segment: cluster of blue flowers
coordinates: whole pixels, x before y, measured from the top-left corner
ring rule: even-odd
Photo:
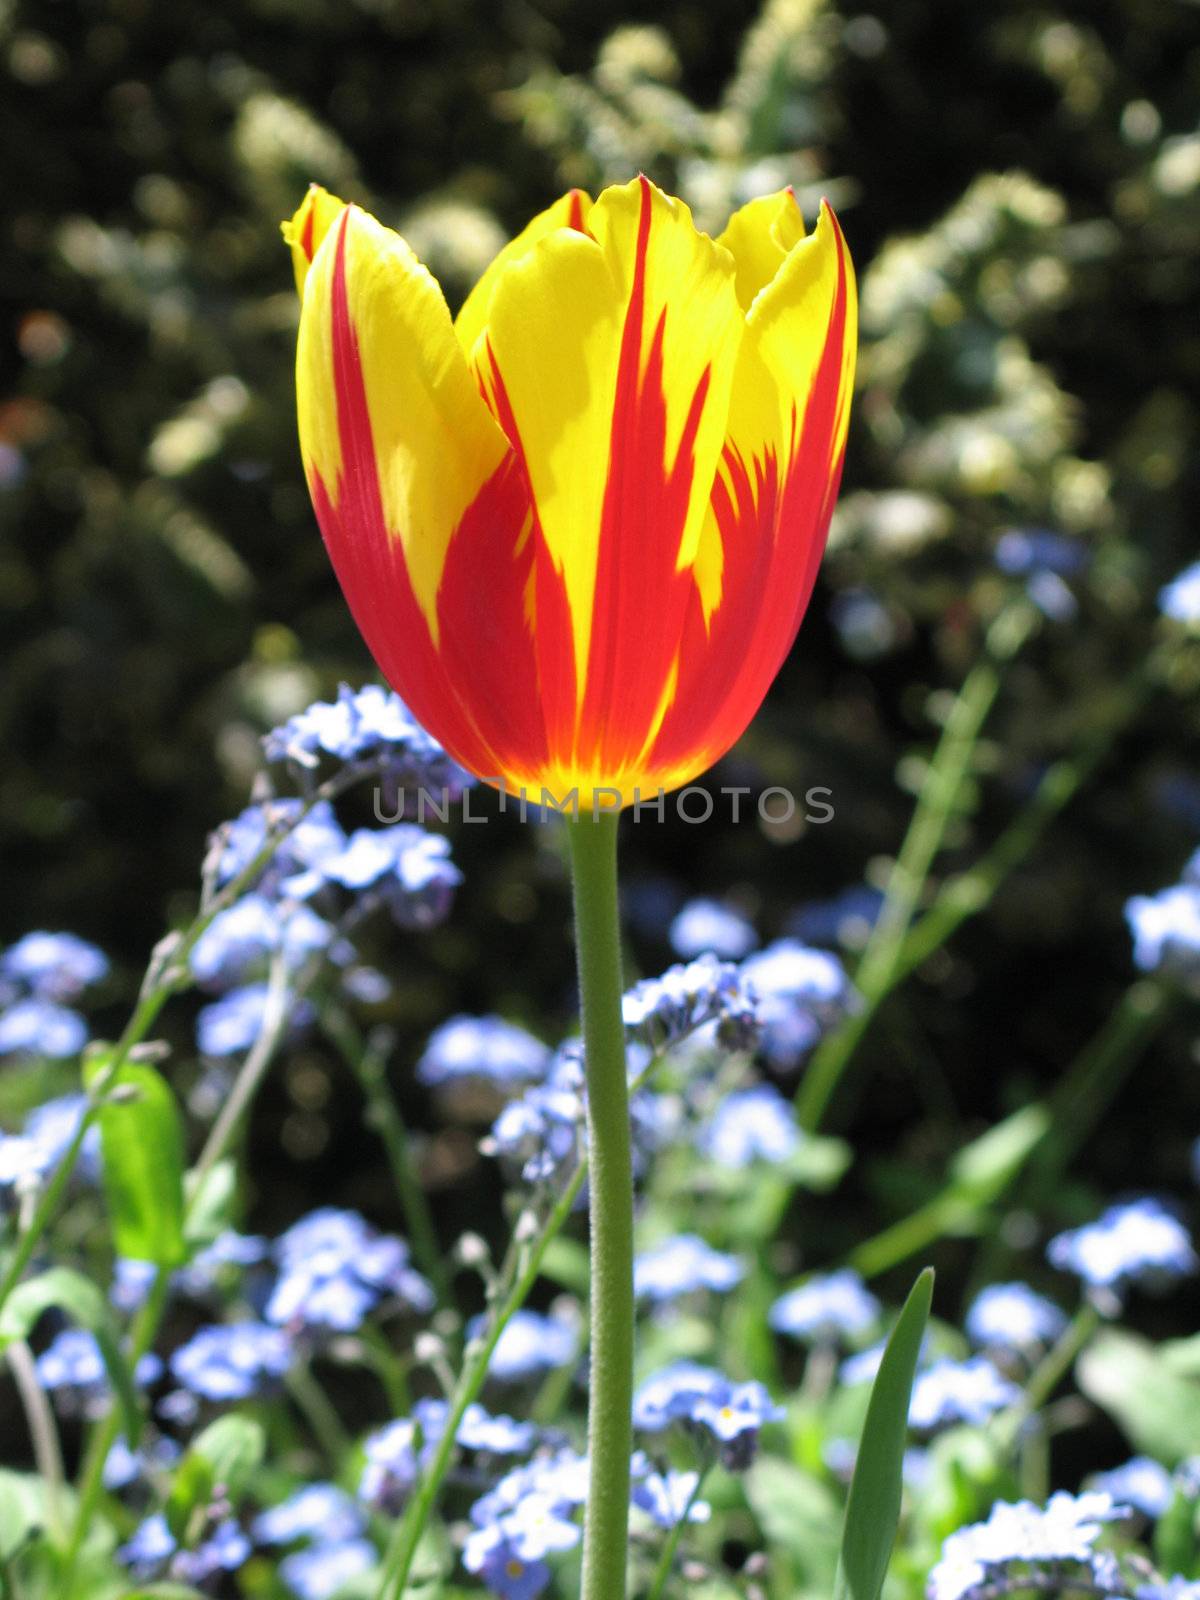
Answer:
[[[1076,1275],[1092,1290],[1118,1296],[1131,1287],[1161,1288],[1196,1272],[1199,1263],[1188,1232],[1181,1222],[1156,1199],[1145,1198],[1109,1207],[1097,1221],[1063,1233],[1051,1240],[1046,1252],[1052,1265]]]
[[[448,1407],[444,1400],[428,1399],[416,1401],[411,1417],[397,1420],[369,1435],[364,1444],[365,1462],[359,1486],[360,1499],[373,1509],[393,1514],[403,1507],[422,1470],[427,1467],[446,1430]],[[532,1425],[504,1415],[492,1415],[477,1403],[467,1407],[454,1437],[458,1448],[488,1458],[503,1458],[528,1454],[538,1441],[538,1430]]]
[[[466,1410],[454,1438],[459,1452],[470,1459],[462,1474],[465,1482],[493,1475],[489,1486],[472,1504],[462,1552],[463,1566],[502,1600],[534,1600],[552,1583],[554,1558],[575,1548],[581,1540],[580,1513],[587,1495],[587,1459],[534,1426],[472,1405]],[[635,1405],[635,1423],[644,1431],[656,1434],[674,1422],[689,1424],[714,1441],[728,1459],[745,1465],[762,1423],[782,1416],[758,1385],[736,1386],[705,1368],[679,1369],[659,1375],[657,1400],[644,1392]],[[402,1509],[443,1436],[448,1416],[445,1401],[418,1400],[411,1415],[368,1436],[358,1498],[371,1509],[393,1516]],[[632,1503],[657,1529],[668,1530],[683,1520],[702,1522],[710,1515],[710,1506],[698,1499],[699,1473],[659,1469],[640,1451],[633,1461]],[[361,1530],[348,1525],[337,1537],[357,1541]],[[292,1531],[293,1520],[284,1516],[282,1531]],[[270,1513],[268,1527],[275,1531],[277,1514]]]
[[[699,898],[688,901],[672,919],[668,932],[671,947],[680,958],[689,961],[706,954],[728,961],[739,961],[758,945],[758,935],[749,920],[730,906],[709,898]]]
[[[70,1004],[107,976],[110,964],[98,948],[72,934],[37,931],[26,935],[0,955],[0,1056],[25,1056],[65,1059],[79,1054],[90,1034],[84,1017]]]
[[[401,1238],[376,1231],[356,1212],[323,1207],[303,1218],[274,1242],[226,1231],[168,1280],[170,1293],[203,1302],[236,1285],[234,1280],[249,1272],[237,1291],[239,1300],[259,1309],[261,1315],[202,1325],[173,1351],[165,1364],[152,1353],[141,1358],[134,1379],[145,1387],[168,1375],[174,1387],[157,1401],[156,1414],[164,1424],[190,1426],[205,1409],[275,1393],[299,1356],[321,1348],[331,1335],[358,1330],[369,1316],[400,1312],[421,1317],[434,1308],[433,1290],[411,1264],[407,1246]],[[89,1331],[67,1327],[58,1332],[36,1360],[37,1378],[65,1414],[101,1415],[112,1405],[107,1373],[97,1341]],[[114,1488],[132,1485],[175,1447],[169,1437],[152,1434],[135,1456],[123,1444],[109,1459],[105,1480]],[[116,1309],[128,1314],[141,1304],[157,1271],[149,1262],[118,1261],[112,1297]]]
[[[246,870],[280,830],[291,829],[249,891],[215,917],[191,950],[192,976],[205,988],[225,992],[198,1014],[196,1039],[203,1055],[222,1059],[250,1048],[262,1028],[268,1000],[266,974],[273,960],[282,959],[287,974],[294,975],[315,957],[324,957],[342,971],[342,987],[353,997],[374,1001],[387,997],[388,985],[379,973],[355,966],[355,951],[343,930],[377,907],[386,907],[399,927],[428,929],[446,918],[462,875],[451,859],[448,839],[405,821],[377,829],[360,828],[346,834],[327,800],[317,801],[305,815],[300,801],[285,799],[265,802],[248,808],[217,834],[218,883],[226,883]],[[291,999],[289,1025],[298,1029],[312,1020],[312,1009],[302,997]]]
[[[1053,1495],[1044,1509],[1025,1501],[1015,1503],[997,1502],[986,1522],[961,1528],[945,1539],[941,1558],[930,1574],[927,1589],[929,1600],[967,1600],[975,1591],[1009,1578],[1014,1588],[1047,1588],[1054,1592],[1084,1583],[1091,1592],[1121,1594],[1126,1591],[1114,1556],[1096,1546],[1106,1526],[1124,1516],[1123,1508],[1108,1494],[1094,1491],[1075,1496],[1063,1493]]]
[[[749,1049],[757,1039],[755,995],[747,989],[740,969],[708,952],[685,965],[672,966],[659,977],[639,981],[624,994],[622,1010],[628,1041],[658,1055],[671,1049],[705,1028],[723,1048]]]
[[[203,1327],[170,1355],[170,1372],[186,1396],[219,1404],[269,1392],[288,1371],[294,1358],[293,1345],[283,1331],[253,1320]],[[194,1408],[180,1401],[171,1410],[186,1417],[194,1416]]]
[[[398,694],[373,684],[356,691],[342,684],[335,702],[316,702],[265,736],[263,743],[266,759],[287,761],[307,773],[318,768],[323,758],[332,758],[351,774],[376,776],[393,794],[411,793],[413,804],[421,789],[439,805],[457,800],[475,782],[414,719]]]
[[[1135,896],[1126,903],[1125,912],[1134,941],[1134,963],[1143,971],[1164,973],[1192,986],[1200,983],[1200,850],[1185,865],[1180,882],[1152,896]]]
[[[501,1383],[516,1384],[570,1364],[577,1358],[580,1348],[580,1329],[576,1321],[521,1308],[509,1318],[495,1346],[488,1367],[489,1377]],[[487,1321],[481,1316],[468,1322],[467,1333],[470,1338],[481,1337]]]
[[[931,1432],[958,1423],[981,1425],[996,1413],[1016,1404],[1021,1398],[1021,1389],[984,1357],[973,1357],[960,1362],[942,1358],[918,1374],[913,1385],[909,1413],[909,1426],[920,1432]]]
[[[801,1146],[802,1137],[793,1105],[773,1084],[761,1083],[726,1094],[699,1128],[696,1142],[700,1151],[719,1167],[730,1169],[748,1168],[759,1162],[773,1166],[784,1165]]]
[[[655,1436],[677,1424],[709,1450],[714,1451],[728,1471],[744,1470],[753,1460],[762,1426],[782,1420],[785,1413],[771,1398],[764,1385],[758,1381],[736,1382],[715,1369],[685,1361],[670,1365],[647,1380],[635,1394],[633,1408],[634,1430]]]
[[[177,1581],[193,1585],[203,1584],[223,1572],[234,1572],[244,1565],[252,1552],[251,1543],[237,1522],[230,1518],[216,1521],[191,1550],[181,1548],[169,1527],[164,1513],[156,1513],[140,1524],[131,1537],[116,1554],[139,1580],[151,1579],[166,1570]]]
[[[261,1307],[261,1316],[201,1326],[163,1361],[152,1355],[142,1358],[135,1377],[144,1386],[168,1376],[173,1386],[154,1407],[164,1427],[193,1426],[202,1411],[277,1392],[298,1357],[331,1334],[358,1329],[369,1314],[398,1309],[421,1314],[433,1309],[433,1292],[411,1265],[404,1241],[374,1229],[356,1212],[323,1207],[302,1218],[274,1242],[230,1232],[222,1235],[170,1280],[171,1291],[204,1300],[224,1273],[251,1274],[241,1285],[239,1299]],[[412,1419],[368,1438],[360,1504],[335,1487],[318,1483],[302,1487],[244,1527],[216,1502],[207,1528],[181,1549],[161,1513],[148,1517],[117,1554],[139,1580],[164,1576],[195,1585],[243,1566],[256,1548],[288,1549],[278,1566],[280,1581],[299,1600],[327,1600],[350,1579],[375,1567],[378,1555],[367,1533],[367,1508],[402,1500],[418,1470],[417,1439],[433,1446],[445,1425],[445,1402],[420,1401]],[[36,1360],[37,1377],[63,1411],[100,1416],[112,1403],[100,1350],[90,1332],[65,1328]],[[132,1491],[179,1459],[180,1447],[169,1435],[150,1429],[137,1452],[118,1439],[105,1465],[104,1482],[111,1492]],[[458,1433],[460,1447],[492,1456],[529,1451],[538,1439],[534,1427],[471,1407]],[[145,1263],[123,1263],[114,1297],[126,1312],[138,1306],[154,1273]]]
[[[351,1497],[333,1484],[317,1482],[302,1486],[278,1504],[258,1514],[245,1530],[237,1520],[218,1511],[190,1548],[181,1548],[161,1512],[146,1518],[117,1553],[119,1558],[141,1582],[163,1577],[197,1586],[243,1567],[256,1549],[274,1552],[288,1549],[278,1567],[279,1580],[299,1600],[331,1600],[351,1579],[370,1571],[377,1563],[376,1549],[366,1536],[367,1516]]]
[[[369,1314],[386,1301],[420,1316],[432,1310],[436,1299],[429,1283],[412,1267],[408,1246],[399,1236],[379,1234],[357,1212],[323,1207],[301,1219],[281,1236],[274,1247],[279,1274],[264,1311],[268,1322],[308,1336],[357,1330]]]
[[[58,1097],[45,1102],[30,1112],[21,1131],[13,1134],[0,1134],[0,1192],[21,1190],[44,1181],[55,1169],[77,1134],[87,1108],[85,1096],[72,1094]],[[85,1136],[76,1166],[76,1175],[86,1180],[96,1177],[99,1164],[99,1132],[93,1126]]]
[[[710,951],[629,988],[623,1000],[628,1066],[634,1081],[656,1057],[687,1047],[695,1087],[705,1080],[705,1070],[729,1054],[759,1054],[768,1066],[785,1070],[795,1066],[855,1003],[855,996],[838,957],[787,938],[735,965]],[[440,1085],[464,1079],[487,1082],[505,1093],[529,1085],[503,1108],[483,1146],[529,1184],[562,1187],[576,1168],[584,1141],[585,1089],[580,1045],[571,1040],[552,1053],[524,1030],[496,1018],[455,1018],[434,1032],[417,1068],[422,1081]],[[802,1141],[791,1103],[772,1084],[756,1083],[724,1094],[715,1108],[704,1108],[704,1095],[691,1096],[686,1103],[643,1087],[632,1098],[635,1158],[640,1169],[663,1140],[677,1140],[690,1109],[703,1107],[693,1136],[699,1148],[719,1165],[731,1168],[788,1160]]]
[[[546,1453],[504,1475],[489,1492],[474,1502],[470,1512],[471,1528],[462,1551],[463,1566],[503,1600],[534,1600],[548,1588],[554,1574],[546,1558],[571,1550],[580,1542],[581,1534],[577,1514],[587,1495],[587,1460],[565,1447]]]
[[[782,1073],[798,1068],[825,1035],[858,1006],[858,997],[839,958],[828,951],[807,946],[787,937],[748,957],[739,968],[740,981],[755,999],[755,1013],[760,1034],[759,1049],[768,1066]]]
[[[635,1257],[634,1288],[637,1297],[656,1306],[665,1305],[684,1296],[702,1292],[725,1293],[736,1287],[745,1276],[745,1268],[737,1258],[714,1249],[696,1235],[684,1234],[667,1240]]]
[[[986,1349],[1006,1354],[1029,1357],[1053,1343],[1066,1330],[1068,1318],[1060,1308],[1024,1283],[1012,1282],[987,1286],[976,1298],[967,1313],[965,1331],[974,1343]]]
[[[1157,1519],[1167,1511],[1174,1499],[1175,1481],[1172,1475],[1161,1463],[1146,1456],[1135,1456],[1120,1466],[1093,1476],[1089,1484],[1093,1490],[1108,1494],[1115,1502],[1130,1507],[1150,1519]]]
[[[367,1518],[361,1507],[344,1490],[327,1483],[318,1482],[302,1486],[285,1500],[258,1515],[251,1524],[251,1536],[259,1547],[291,1548],[278,1565],[280,1582],[299,1600],[328,1600],[354,1578],[372,1570],[377,1559],[374,1545],[365,1537]]]
[[[100,1347],[91,1331],[69,1327],[60,1330],[37,1358],[34,1368],[41,1388],[53,1394],[63,1413],[95,1417],[107,1410],[109,1402],[108,1377]],[[162,1361],[149,1352],[140,1358],[134,1370],[134,1382],[144,1387],[154,1383],[162,1376]]]
[[[441,1024],[430,1037],[417,1065],[417,1079],[430,1086],[441,1086],[459,1082],[491,1083],[506,1090],[545,1080],[552,1064],[552,1050],[522,1027],[495,1016],[477,1017],[458,1015]]]
[[[878,1325],[882,1309],[878,1301],[867,1289],[859,1274],[850,1268],[827,1274],[817,1274],[776,1301],[769,1314],[770,1325],[779,1332],[811,1344],[836,1344],[843,1340],[856,1340]]]

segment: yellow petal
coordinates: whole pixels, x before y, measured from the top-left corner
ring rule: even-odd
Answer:
[[[316,184],[311,184],[299,208],[291,219],[281,224],[283,237],[291,252],[297,291],[302,297],[309,268],[320,246],[333,223],[345,208],[345,203]]]
[[[297,358],[297,381],[301,448],[311,487],[318,480],[335,511],[347,473],[376,478],[388,537],[400,545],[415,598],[437,642],[436,599],[448,545],[468,506],[509,452],[506,440],[484,404],[453,331],[450,315],[439,286],[400,237],[352,205],[318,248],[305,284]],[[354,373],[357,395],[347,385],[346,373]],[[342,386],[335,376],[335,346]]]
[[[739,498],[735,481],[744,469],[759,495],[762,484],[786,485],[794,467],[818,483],[829,480],[841,458],[847,432],[857,340],[857,307],[853,267],[833,212],[823,203],[816,230],[795,244],[766,284],[754,296],[740,350],[729,409],[726,454],[718,471],[731,498]],[[711,510],[704,524],[694,571],[705,623],[721,602],[726,554],[715,514]],[[805,427],[819,371],[832,360],[836,393],[821,400],[822,419],[816,429]]]
[[[762,459],[765,451],[773,451],[785,469],[804,419],[818,371],[830,337],[840,341],[837,418],[829,456],[839,456],[846,436],[857,339],[857,306],[853,269],[833,212],[823,204],[816,231],[795,245],[765,288],[757,295],[749,312],[730,411],[730,438],[745,460]]]
[[[493,294],[501,273],[514,260],[529,251],[540,239],[558,230],[568,228],[583,231],[593,203],[583,190],[573,189],[531,220],[524,230],[500,250],[466,298],[455,321],[455,330],[465,353],[471,354],[486,324]]]
[[[737,270],[736,285],[739,302],[747,312],[759,291],[771,282],[791,250],[805,235],[803,217],[793,190],[789,188],[752,200],[733,214],[719,240],[733,255]]]
[[[641,179],[603,192],[587,218],[588,233],[550,232],[504,268],[493,293],[485,336],[473,353],[480,376],[524,458],[547,551],[565,583],[571,615],[580,702],[584,695],[595,613],[606,597],[595,595],[602,529],[611,484],[629,493],[630,451],[628,417],[649,403],[665,414],[662,451],[645,485],[647,505],[654,505],[685,451],[690,457],[690,493],[679,517],[653,535],[678,571],[693,562],[724,435],[729,391],[744,323],[735,295],[731,256],[694,228],[688,208]],[[637,564],[640,555],[632,548],[621,559]]]

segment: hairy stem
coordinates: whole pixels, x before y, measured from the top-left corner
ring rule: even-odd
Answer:
[[[589,1492],[585,1520],[581,1600],[623,1600],[626,1576],[631,1456],[634,1331],[633,1252],[633,1189],[629,1099],[624,1032],[616,860],[617,816],[606,814],[593,818],[586,815],[569,823],[586,1080],[590,1161],[590,1321],[591,1351],[588,1424]]]

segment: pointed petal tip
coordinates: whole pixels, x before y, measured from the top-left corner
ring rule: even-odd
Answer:
[[[345,202],[330,193],[316,182],[311,182],[302,201],[293,216],[281,224],[283,239],[291,251],[297,290],[302,295],[308,271],[324,239],[338,216],[347,208]]]

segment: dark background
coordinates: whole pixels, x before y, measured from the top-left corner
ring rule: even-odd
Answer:
[[[795,180],[809,213],[823,191],[836,201],[864,288],[862,378],[837,531],[800,641],[752,731],[711,781],[831,788],[836,820],[793,836],[750,824],[627,829],[631,967],[657,971],[670,959],[663,910],[696,892],[729,893],[772,938],[799,903],[878,876],[902,838],[940,711],[979,653],[986,624],[1017,588],[990,561],[1005,528],[1052,527],[1091,553],[1074,620],[1047,626],[1009,669],[939,874],[968,864],[1014,814],[1041,767],[1088,733],[1157,638],[1155,591],[1197,553],[1200,248],[1200,12],[1175,0],[967,6],[957,1],[746,6],[289,0],[35,2],[0,19],[0,602],[5,656],[0,695],[0,944],[31,928],[71,929],[101,944],[116,964],[95,1020],[117,1028],[151,944],[190,908],[207,831],[245,804],[263,731],[295,708],[373,671],[327,566],[298,467],[291,374],[296,307],[278,225],[315,177],[406,231],[456,303],[495,248],[570,182],[598,186],[645,168],[718,230],[733,203]],[[830,1250],[918,1198],[961,1142],[1054,1081],[1133,977],[1122,902],[1173,881],[1200,833],[1195,666],[1184,659],[1090,784],[982,916],[913,979],[870,1036],[831,1121],[880,1158],[827,1216]],[[396,1078],[417,1121],[427,1112],[407,1073],[423,1034],[450,1010],[503,1010],[552,1035],[570,1022],[566,885],[552,834],[500,822],[456,833],[466,883],[453,921],[426,940],[374,929],[369,953],[398,979]],[[362,1161],[357,1101],[314,1047],[299,1050],[266,1093],[254,1130],[264,1229],[291,1219],[316,1192],[369,1207],[385,1175]],[[1200,1100],[1186,1012],[1150,1050],[1071,1179],[1083,1193],[1184,1183]],[[472,1139],[451,1133],[432,1146],[428,1165],[448,1232],[471,1211]],[[880,601],[888,637],[857,657],[833,623],[839,596],[865,586]],[[183,1001],[166,1025],[186,1060],[190,1011]]]

